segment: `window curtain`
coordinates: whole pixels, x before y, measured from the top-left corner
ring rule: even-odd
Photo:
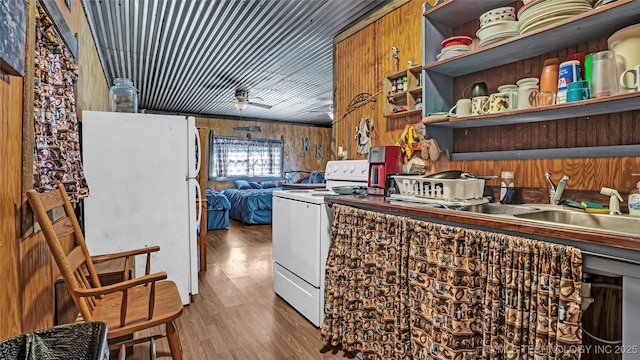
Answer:
[[[88,189],[82,168],[77,118],[75,106],[74,84],[77,78],[76,64],[61,39],[55,33],[52,22],[41,7],[37,5],[36,18],[36,42],[34,88],[34,122],[35,130],[34,169],[34,188],[41,192],[54,189],[55,185],[60,182],[64,185],[71,201],[75,202],[88,195]]]
[[[581,339],[581,289],[582,260],[580,250],[576,248],[513,236],[438,224],[363,210],[335,204],[330,247],[325,280],[325,317],[321,330],[323,340],[335,346],[340,345],[347,351],[362,352],[364,359],[579,359]],[[375,300],[367,301],[373,290]],[[379,277],[367,277],[372,272]]]
[[[213,153],[211,157],[212,171],[212,177],[218,178],[235,177],[259,177],[263,176],[274,177],[280,177],[280,167],[283,142],[279,140],[257,139],[234,137],[220,137],[212,136],[212,147]]]

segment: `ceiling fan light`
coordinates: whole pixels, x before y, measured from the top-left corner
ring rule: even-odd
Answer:
[[[234,101],[234,107],[235,105],[236,109],[241,111],[247,108],[248,104],[243,102],[236,101],[235,103]]]

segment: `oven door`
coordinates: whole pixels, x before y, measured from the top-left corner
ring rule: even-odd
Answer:
[[[316,204],[273,196],[272,226],[273,260],[280,265],[316,288],[320,288],[321,231],[327,231],[321,228],[321,217],[324,204]]]

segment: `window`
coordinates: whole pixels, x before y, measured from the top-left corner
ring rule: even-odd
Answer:
[[[282,177],[284,140],[266,139],[256,139],[249,137],[234,137],[214,136],[212,131],[211,136],[210,171],[209,180],[216,180],[249,179],[281,179]]]

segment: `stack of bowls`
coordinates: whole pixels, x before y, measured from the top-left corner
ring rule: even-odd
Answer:
[[[480,41],[478,46],[481,47],[486,46],[510,37],[518,35],[518,24],[516,20],[516,15],[515,8],[511,7],[500,7],[486,12],[480,16],[480,28],[476,33],[476,35]]]
[[[445,39],[441,42],[442,49],[440,53],[436,55],[437,61],[442,61],[465,53],[471,51],[471,44],[473,39],[467,36],[456,36]]]

